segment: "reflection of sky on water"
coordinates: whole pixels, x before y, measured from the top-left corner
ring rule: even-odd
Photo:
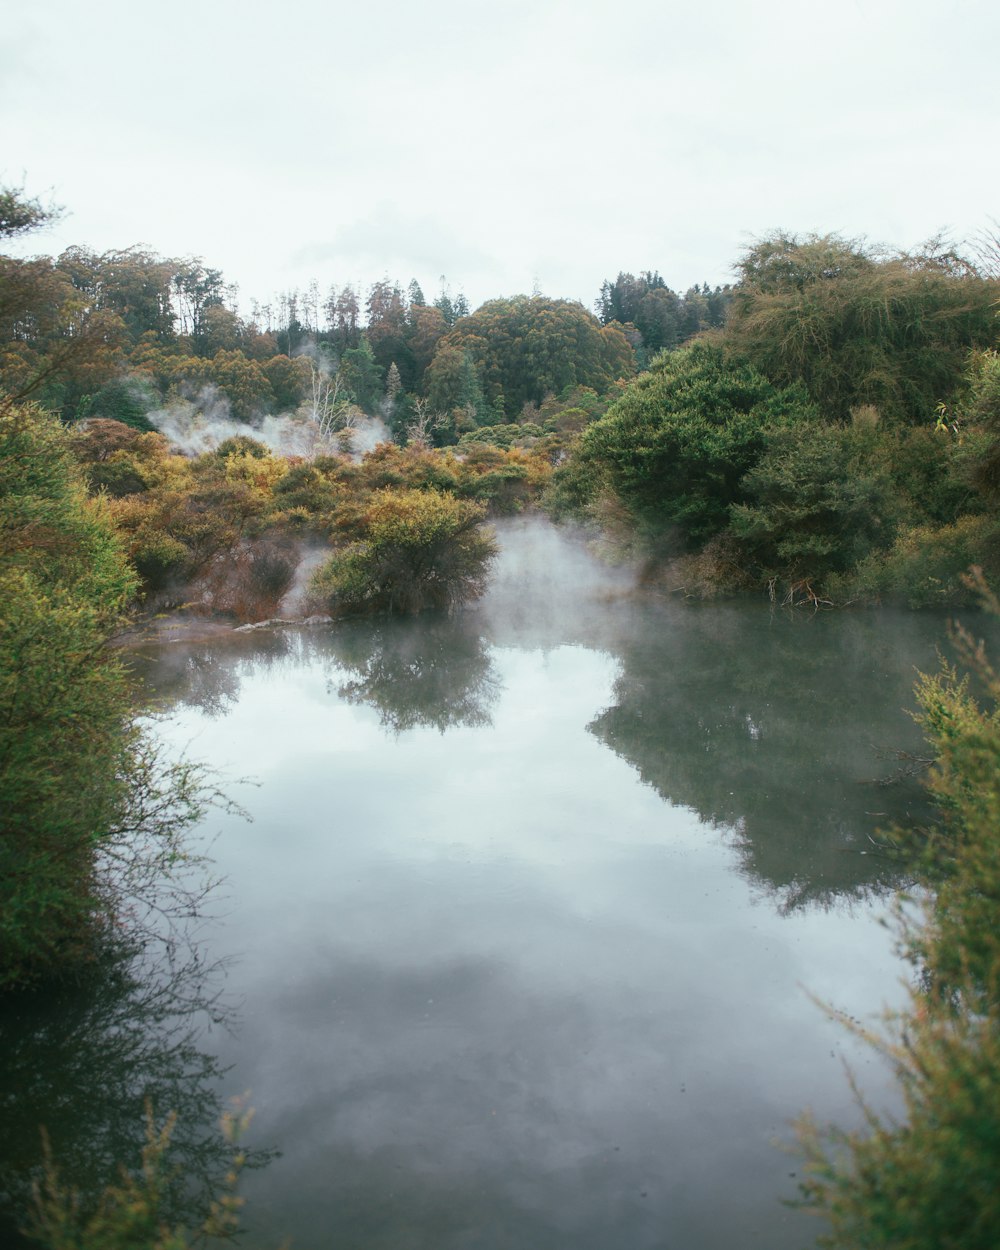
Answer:
[[[239,955],[230,988],[244,999],[244,1025],[236,1042],[218,1041],[221,1060],[234,1063],[233,1088],[251,1088],[262,1133],[279,1142],[285,1156],[247,1185],[253,1247],[290,1233],[296,1247],[363,1246],[783,1247],[809,1240],[812,1224],[776,1204],[793,1193],[796,1164],[771,1147],[792,1114],[811,1103],[821,1116],[853,1117],[839,1057],[848,1053],[874,1078],[870,1058],[821,1014],[802,987],[859,1015],[876,1009],[899,975],[888,937],[867,907],[808,909],[784,917],[744,874],[727,830],[705,825],[693,809],[668,804],[587,727],[614,698],[622,665],[608,653],[554,643],[546,649],[492,648],[492,726],[470,724],[441,733],[434,724],[388,733],[379,708],[339,700],[336,651],[317,638],[291,644],[291,657],[243,667],[239,699],[224,718],[183,710],[163,729],[173,743],[262,784],[243,798],[255,815],[252,826],[224,818],[214,853],[228,878],[233,910],[217,939],[219,952]]]

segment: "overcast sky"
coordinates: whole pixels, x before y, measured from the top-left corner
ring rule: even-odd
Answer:
[[[839,0],[839,4],[801,0],[575,0],[366,0],[304,0],[287,8],[245,0],[179,0],[155,7],[130,0],[35,0],[8,9],[0,39],[1,177],[65,206],[65,219],[30,245],[49,253],[75,242],[101,250],[143,244],[166,256],[200,256],[240,287],[242,303],[295,286],[417,278],[432,297],[443,274],[473,302],[532,289],[593,304],[602,281],[622,270],[658,269],[675,289],[729,280],[734,260],[750,238],[774,228],[839,233],[910,247],[942,228],[968,238],[1000,216],[997,127],[1000,116],[1000,5],[993,0]]]

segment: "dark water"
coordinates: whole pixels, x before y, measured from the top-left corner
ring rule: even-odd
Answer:
[[[798,1160],[782,1152],[792,1117],[809,1105],[821,1119],[857,1123],[842,1064],[847,1059],[876,1103],[891,1098],[880,1063],[815,1004],[816,996],[863,1020],[900,995],[901,968],[882,920],[900,871],[880,850],[879,826],[925,817],[914,781],[883,785],[901,766],[893,751],[919,752],[920,734],[908,715],[915,668],[934,669],[944,620],[906,613],[789,614],[756,605],[702,606],[645,601],[568,539],[532,526],[510,526],[493,590],[478,608],[455,620],[246,635],[210,645],[162,645],[136,661],[171,710],[159,729],[168,745],[258,785],[230,788],[255,819],[212,814],[201,834],[227,881],[221,918],[153,986],[120,970],[55,1002],[26,1000],[4,1020],[7,1205],[17,1206],[41,1120],[85,1186],[140,1133],[142,1094],[180,1110],[185,1167],[212,1176],[220,1098],[247,1090],[257,1113],[251,1141],[282,1154],[246,1178],[248,1246],[430,1248],[783,1248],[809,1245],[817,1231],[811,1219],[780,1204],[795,1194]]]

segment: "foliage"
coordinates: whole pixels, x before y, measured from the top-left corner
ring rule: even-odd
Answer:
[[[267,409],[273,401],[273,393],[265,370],[257,361],[248,360],[241,350],[218,350],[212,360],[211,379],[227,395],[233,416],[239,420],[246,420],[256,413]]]
[[[980,436],[970,453],[963,457],[963,466],[974,489],[990,504],[1000,500],[1000,354],[993,350],[976,354],[971,363],[969,392],[961,406],[960,421]]]
[[[11,239],[40,228],[59,215],[57,210],[43,206],[37,198],[28,198],[22,188],[0,187],[0,239]]]
[[[476,367],[469,349],[455,344],[446,344],[439,347],[426,374],[429,404],[434,411],[449,415],[452,438],[454,438],[457,414],[468,412],[474,425],[490,424],[492,413],[485,398]]]
[[[345,351],[341,359],[340,370],[340,377],[349,396],[364,412],[376,413],[384,390],[383,373],[376,360],[370,344],[366,338],[362,338],[358,346]]]
[[[968,474],[964,464],[964,445],[956,440],[954,433],[942,424],[902,428],[883,432],[881,453],[886,471],[890,474],[900,498],[903,518],[911,524],[947,525],[967,513],[979,511],[980,505],[968,481]]]
[[[190,770],[159,769],[131,722],[131,693],[123,668],[106,645],[137,584],[102,502],[88,499],[65,432],[54,419],[23,405],[0,413],[0,593],[5,608],[0,622],[0,825],[0,989],[57,971],[88,955],[95,931],[113,920],[121,897],[114,885],[138,873],[138,842],[144,842],[144,863],[177,863],[180,831],[201,813],[203,797]]]
[[[815,411],[801,387],[777,388],[750,366],[730,363],[719,347],[706,343],[700,343],[660,356],[648,374],[641,375],[609,409],[606,415],[583,432],[579,450],[580,470],[592,476],[583,493],[598,491],[603,476],[610,488],[639,521],[657,530],[674,527],[688,544],[701,543],[726,527],[730,506],[743,500],[742,480],[764,453],[771,428],[816,419]]]
[[[986,691],[986,705],[972,697],[969,681],[947,665],[935,676],[922,676],[917,687],[922,724],[936,759],[928,784],[941,812],[937,828],[900,834],[936,896],[920,913],[902,912],[900,922],[904,951],[924,971],[905,1010],[887,1018],[884,1033],[867,1035],[892,1066],[904,1102],[905,1118],[889,1121],[866,1106],[864,1132],[823,1131],[808,1116],[799,1125],[799,1140],[809,1168],[802,1188],[802,1204],[826,1217],[831,1230],[819,1240],[825,1247],[989,1250],[1000,1242],[1000,1014],[1000,776],[1000,680],[971,636],[961,629],[956,636],[965,660]]]
[[[762,581],[780,576],[793,583],[806,582],[818,588],[828,574],[851,568],[873,548],[886,545],[892,540],[891,519],[895,504],[892,487],[879,456],[880,447],[875,432],[810,423],[789,428],[781,427],[767,431],[765,452],[740,483],[746,502],[731,507],[730,531],[744,560]]]
[[[596,319],[576,302],[538,297],[519,296],[485,302],[475,313],[461,319],[440,341],[435,359],[450,351],[468,352],[489,404],[502,396],[507,416],[514,416],[528,400],[541,403],[549,393],[559,394],[569,387],[586,386],[603,393],[619,378],[634,372],[633,354],[620,328],[600,326]]]
[[[117,377],[108,382],[94,394],[85,396],[77,407],[77,418],[97,418],[117,421],[141,431],[149,433],[153,428],[146,415],[156,404],[156,399],[147,381],[140,377]]]
[[[123,1167],[119,1181],[106,1188],[95,1211],[83,1212],[77,1194],[61,1182],[57,1167],[48,1153],[43,1181],[37,1186],[28,1234],[48,1250],[150,1250],[190,1250],[217,1238],[229,1238],[238,1231],[241,1200],[235,1189],[248,1157],[238,1146],[239,1135],[247,1128],[251,1114],[237,1110],[223,1116],[223,1133],[232,1150],[232,1162],[222,1187],[201,1225],[192,1231],[166,1223],[167,1192],[173,1180],[168,1162],[177,1118],[172,1114],[158,1127],[148,1103],[146,1111],[146,1141],[142,1150],[140,1167],[132,1172]]]
[[[987,515],[966,515],[947,525],[917,525],[903,528],[888,551],[872,553],[858,564],[857,568],[844,576],[837,589],[838,596],[845,598],[901,598],[912,607],[960,605],[974,601],[965,580],[965,573],[971,565],[983,566],[992,578],[1000,576],[1000,519]]]
[[[933,421],[937,404],[950,396],[961,379],[970,349],[995,344],[997,285],[950,251],[930,246],[921,254],[883,253],[834,235],[799,237],[778,232],[754,244],[742,258],[726,334],[728,345],[779,386],[801,381],[827,416],[846,421],[852,408],[871,403],[886,420],[908,422]]]
[[[0,404],[9,405],[36,396],[71,413],[83,395],[95,391],[119,374],[125,331],[121,318],[110,310],[90,308],[64,272],[49,258],[23,260],[0,255],[0,385],[7,398],[0,397]]]
[[[358,526],[358,538],[335,553],[313,579],[312,589],[337,614],[414,614],[426,610],[449,610],[481,594],[488,566],[496,550],[493,538],[478,528],[484,514],[482,507],[436,491],[386,489],[374,493]]]
[[[602,325],[616,324],[634,327],[641,339],[639,348],[644,363],[661,350],[675,348],[701,330],[722,327],[730,299],[729,287],[711,290],[707,285],[691,288],[683,298],[671,290],[658,272],[646,270],[637,276],[620,271],[614,282],[604,281],[596,306]]]

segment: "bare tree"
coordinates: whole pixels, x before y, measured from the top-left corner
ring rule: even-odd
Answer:
[[[406,427],[407,440],[410,445],[425,449],[430,447],[432,443],[432,435],[434,430],[441,428],[447,424],[447,418],[444,414],[430,410],[429,400],[422,398],[415,398],[413,402],[414,417]]]

